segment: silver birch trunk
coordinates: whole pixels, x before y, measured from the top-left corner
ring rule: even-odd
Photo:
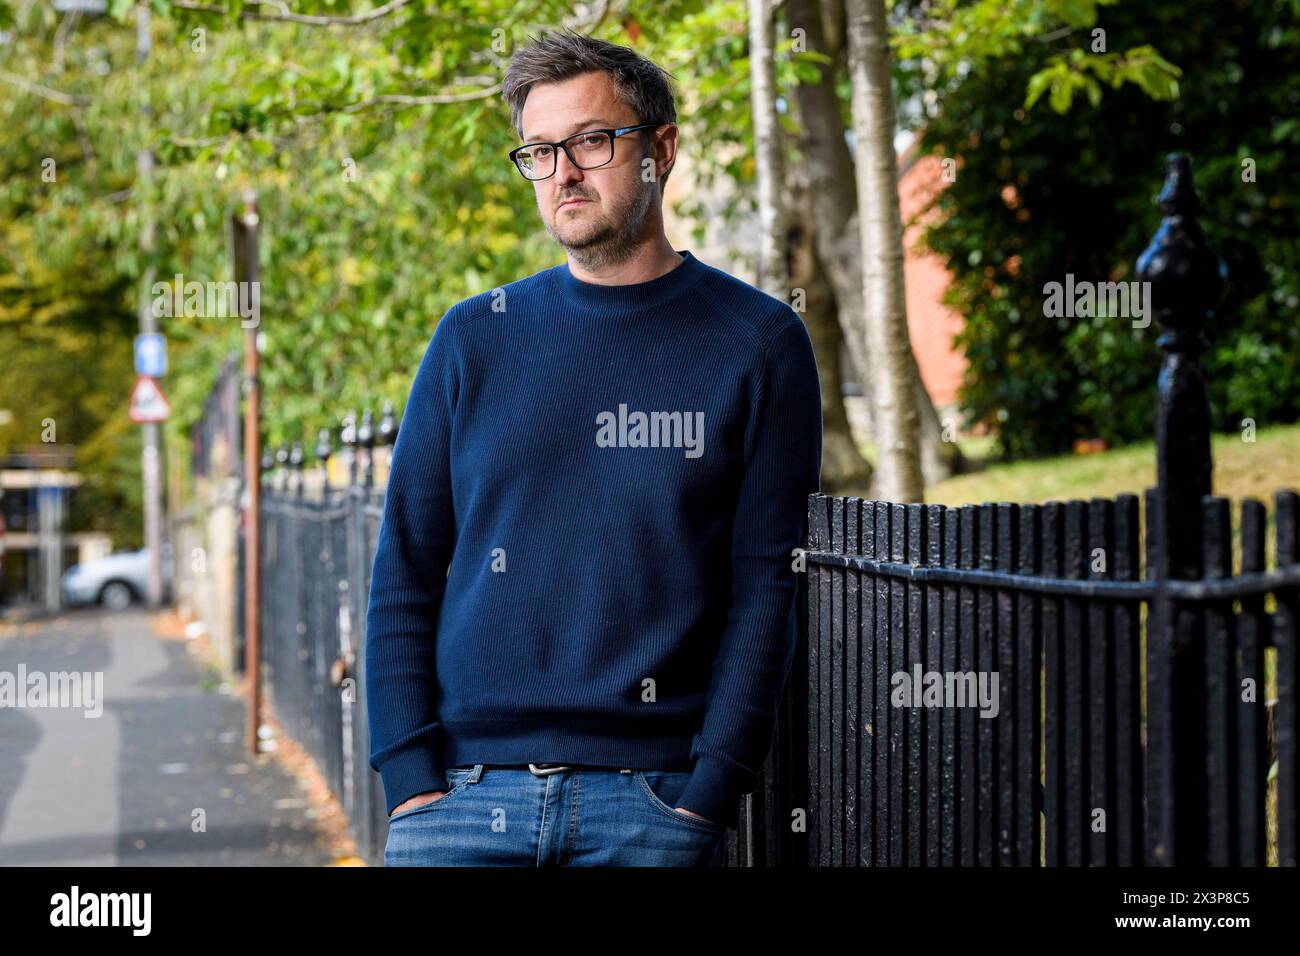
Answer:
[[[884,0],[845,0],[854,135],[856,144],[855,167],[863,264],[863,306],[871,364],[864,371],[864,390],[870,386],[877,448],[877,496],[889,501],[914,502],[925,500],[920,448],[920,416],[915,385],[915,367],[908,334],[904,289],[902,231],[898,198],[898,180],[894,138],[896,122]]]

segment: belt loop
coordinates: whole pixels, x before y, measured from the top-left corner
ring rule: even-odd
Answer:
[[[477,783],[481,778],[484,768],[484,764],[479,763],[474,765],[471,773],[468,779],[468,783]]]

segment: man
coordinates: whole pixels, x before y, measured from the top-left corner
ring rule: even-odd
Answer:
[[[797,639],[795,550],[802,544],[807,498],[820,484],[821,414],[817,369],[807,329],[790,306],[668,244],[662,227],[662,186],[676,156],[675,103],[664,72],[628,48],[565,32],[515,53],[503,86],[522,144],[510,157],[534,190],[545,228],[567,254],[567,263],[459,302],[440,321],[418,368],[394,450],[367,611],[366,674],[373,767],[382,777],[390,819],[385,865],[722,865],[726,830],[738,823],[740,797],[756,788]]]

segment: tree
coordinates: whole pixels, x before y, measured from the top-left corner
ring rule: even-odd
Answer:
[[[822,364],[836,389],[837,407],[826,410],[828,422],[845,413],[838,399],[840,384],[838,350],[842,340],[861,381],[870,389],[870,362],[863,316],[863,260],[853,159],[846,141],[846,123],[838,86],[844,71],[847,52],[842,3],[819,4],[813,0],[788,0],[788,24],[800,41],[797,77],[792,93],[799,119],[799,151],[804,174],[810,182],[811,217],[809,230],[816,244],[818,262],[833,290],[833,304],[841,334],[827,337]],[[941,424],[912,355],[912,379],[920,414],[922,470],[926,485],[935,483],[966,467],[956,442],[945,441]],[[831,431],[824,446],[824,474],[844,477],[844,485],[865,484],[871,470],[856,452],[838,448]]]
[[[857,156],[855,165],[859,202],[859,223],[863,253],[864,313],[872,365],[869,371],[877,446],[877,496],[891,501],[912,502],[925,498],[920,453],[920,417],[914,385],[914,360],[908,335],[903,279],[902,232],[897,189],[898,174],[894,144],[895,117],[891,61],[883,0],[845,0],[849,39],[848,52]]]
[[[1054,318],[1044,314],[1044,285],[1072,274],[1077,281],[1126,281],[1160,219],[1153,201],[1164,177],[1164,155],[1175,148],[1190,153],[1204,207],[1200,219],[1229,268],[1231,292],[1206,331],[1211,350],[1204,356],[1217,429],[1293,420],[1300,412],[1300,331],[1293,314],[1300,297],[1300,190],[1286,171],[1300,135],[1290,104],[1300,100],[1300,38],[1293,4],[1195,1],[1177,5],[1101,4],[1050,43],[1030,39],[969,55],[965,70],[935,70],[925,84],[936,94],[923,122],[922,147],[959,162],[960,174],[937,198],[941,224],[929,232],[926,242],[946,259],[954,275],[949,297],[967,319],[961,342],[970,365],[962,400],[969,416],[996,426],[1005,457],[1057,453],[1077,438],[1100,437],[1112,444],[1149,439],[1159,326],[1135,327],[1127,317]],[[1107,75],[1077,65],[1096,58]],[[1122,40],[1123,53],[1103,49]]]

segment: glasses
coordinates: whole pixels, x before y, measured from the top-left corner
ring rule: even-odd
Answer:
[[[558,151],[556,147],[562,148],[574,166],[583,169],[598,168],[612,161],[614,153],[614,139],[631,132],[670,124],[656,123],[645,123],[638,125],[614,129],[599,129],[583,131],[558,142],[538,142],[523,145],[512,150],[509,156],[524,177],[532,181],[545,180],[555,174]]]

